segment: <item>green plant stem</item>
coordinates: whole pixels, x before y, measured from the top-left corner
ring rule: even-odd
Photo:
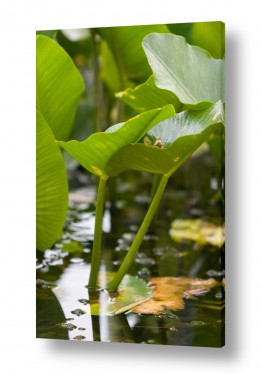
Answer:
[[[168,176],[163,175],[158,186],[157,190],[151,203],[144,219],[131,246],[118,271],[112,281],[109,285],[107,290],[112,291],[117,290],[118,287],[122,280],[124,276],[128,271],[132,264],[134,260],[138,250],[139,249],[145,235],[158,207],[165,189],[167,183],[169,178]]]
[[[161,180],[161,174],[154,174],[152,185],[152,186],[150,194],[150,202],[152,201],[156,192],[158,187]],[[154,229],[156,225],[158,213],[158,207],[155,213],[150,226],[151,226],[151,229]]]
[[[97,283],[98,273],[100,264],[101,254],[102,230],[102,224],[103,214],[105,195],[105,188],[108,177],[102,176],[99,181],[98,191],[96,203],[96,212],[95,223],[94,238],[92,252],[91,269],[88,286],[91,287],[96,287]]]
[[[99,63],[98,48],[96,38],[96,34],[94,30],[91,30],[91,37],[93,52],[93,56],[92,60],[94,77],[94,96],[93,94],[94,99],[94,103],[93,124],[93,132],[99,132],[100,130],[100,113],[99,111],[101,110],[100,106],[100,102],[101,90],[99,78]]]

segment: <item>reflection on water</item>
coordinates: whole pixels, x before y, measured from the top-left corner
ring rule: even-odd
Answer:
[[[78,335],[79,327],[82,331],[81,335],[84,335],[86,340],[93,341],[92,322],[90,312],[90,304],[83,305],[78,300],[85,299],[89,300],[88,289],[84,286],[87,282],[91,265],[73,264],[69,264],[57,282],[57,287],[53,289],[53,291],[61,306],[65,319],[70,320],[77,328],[76,330],[68,331],[69,339],[74,339]],[[71,313],[79,309],[86,313]]]
[[[130,312],[115,316],[103,316],[103,300],[109,296],[103,291],[90,290],[86,286],[89,278],[95,207],[91,200],[86,201],[74,190],[74,201],[70,201],[70,208],[64,234],[54,247],[42,253],[37,252],[37,338],[47,338],[91,341],[203,346],[220,347],[224,340],[224,288],[219,286],[202,295],[197,296],[195,300],[185,300],[185,309],[175,313],[167,310],[160,316],[142,316]],[[215,223],[220,221],[221,207],[220,202],[212,201],[214,191],[209,189],[210,183],[210,174],[203,175],[195,166],[188,182],[187,168],[182,169],[179,179],[171,179],[159,213],[157,223],[145,237],[135,262],[130,270],[130,274],[138,276],[145,280],[153,276],[184,276],[204,278],[213,277],[220,282],[224,277],[224,251],[210,245],[202,246],[193,242],[175,242],[169,237],[168,233],[172,220],[176,218],[204,218]],[[116,204],[107,204],[103,222],[103,250],[100,276],[106,278],[106,271],[116,271],[127,251],[144,214],[147,205],[149,186],[147,176],[141,178],[135,174],[136,182],[123,175],[118,183]],[[100,300],[101,316],[91,316],[90,305]],[[139,193],[135,198],[134,185]],[[185,180],[189,184],[184,191]],[[101,279],[101,284],[106,284],[105,279]],[[182,175],[184,183],[180,185]]]

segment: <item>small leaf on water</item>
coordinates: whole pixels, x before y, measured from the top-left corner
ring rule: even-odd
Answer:
[[[179,241],[186,240],[190,240],[195,241],[202,245],[209,244],[220,247],[224,244],[225,240],[225,231],[224,226],[217,226],[213,224],[199,219],[185,220],[177,219],[172,222],[171,228],[169,232],[173,240]]]
[[[125,312],[129,310],[143,302],[147,301],[151,296],[152,292],[151,288],[147,286],[146,282],[134,276],[126,275],[123,279],[120,285],[117,293],[113,294],[109,294],[105,292],[101,292],[99,299],[99,303],[95,302],[95,303],[90,302],[91,311],[92,315],[117,315]],[[110,273],[110,277],[112,278],[112,273]]]
[[[187,278],[163,277],[157,278],[151,278],[150,283],[153,289],[152,298],[149,300],[133,308],[132,312],[139,314],[148,314],[159,315],[163,313],[166,309],[176,311],[184,309],[185,304],[184,303],[183,298],[188,298],[193,296],[199,294],[200,290],[203,292],[208,292],[210,288],[217,286],[219,283],[212,278],[207,279]]]

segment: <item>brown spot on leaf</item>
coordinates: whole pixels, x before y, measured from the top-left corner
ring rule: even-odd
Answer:
[[[95,166],[91,166],[95,173],[100,176],[103,174],[101,170]]]

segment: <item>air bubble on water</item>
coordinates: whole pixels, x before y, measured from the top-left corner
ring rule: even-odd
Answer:
[[[78,316],[82,316],[80,315],[86,314],[86,312],[80,309],[76,309],[72,311],[71,312],[71,313],[77,315]]]
[[[178,331],[176,327],[172,327],[168,329],[171,331]]]

